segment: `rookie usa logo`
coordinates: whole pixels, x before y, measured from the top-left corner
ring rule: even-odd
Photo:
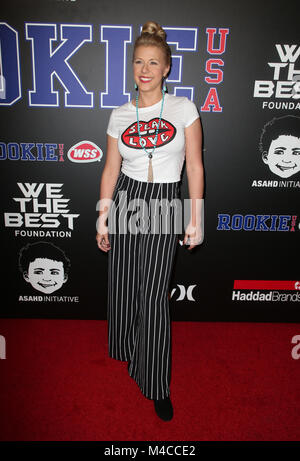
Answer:
[[[129,78],[125,64],[129,45],[134,43],[133,25],[97,25],[95,30],[93,24],[71,24],[39,22],[25,22],[20,32],[7,22],[0,22],[1,50],[10,50],[1,54],[0,94],[0,106],[12,106],[23,98],[21,81],[22,73],[20,50],[27,48],[32,65],[29,77],[32,83],[28,91],[28,106],[33,107],[49,107],[90,108],[94,107],[107,108],[116,108],[128,102],[131,97],[125,83]],[[222,112],[221,97],[219,88],[224,79],[224,58],[227,48],[227,38],[231,28],[209,26],[204,28],[182,26],[164,26],[167,32],[168,42],[175,47],[172,56],[173,64],[168,81],[176,83],[173,94],[194,100],[194,86],[183,80],[185,55],[189,54],[194,57],[196,67],[201,63],[206,74],[205,79],[206,88],[200,110],[206,112]],[[68,60],[79,52],[81,57],[91,59],[90,48],[92,42],[96,54],[91,57],[93,61],[98,60],[98,49],[105,48],[101,66],[104,82],[98,98],[99,90],[88,91],[88,82],[81,79],[79,74]],[[198,33],[202,34],[201,49],[205,49],[208,55],[198,54]],[[54,89],[53,78],[61,88],[60,92]]]
[[[64,144],[54,143],[41,142],[37,143],[33,142],[23,142],[19,143],[15,142],[3,143],[5,142],[0,142],[0,160],[7,160],[29,162],[64,162]]]
[[[0,141],[0,160],[7,160],[27,162],[64,162],[64,144],[48,143],[20,142],[22,143],[13,142],[5,143]],[[67,156],[70,161],[77,163],[88,163],[102,160],[103,152],[94,142],[85,140],[76,143],[76,144],[69,148]]]
[[[239,214],[234,214],[232,215],[223,213],[218,215],[217,231],[222,231],[261,231],[265,232],[272,231],[279,231],[283,232],[300,230],[300,222],[297,223],[298,215],[259,215],[249,214],[245,215]]]

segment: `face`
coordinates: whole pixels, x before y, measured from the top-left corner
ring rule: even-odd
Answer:
[[[50,259],[44,258],[38,258],[29,264],[28,272],[24,272],[24,277],[27,282],[31,284],[33,288],[37,290],[47,294],[52,293],[60,288],[67,281],[67,277],[64,273],[64,269],[62,261],[55,261]]]
[[[161,85],[163,77],[167,75],[170,67],[166,64],[164,52],[158,46],[138,46],[136,49],[133,61],[133,71],[134,79],[139,88],[139,92],[150,92],[154,91],[159,92],[161,91]]]
[[[287,178],[295,174],[300,171],[300,139],[294,136],[288,135],[280,135],[277,139],[272,141],[269,148],[268,153],[264,152],[263,155],[263,159],[264,163],[268,164],[271,171],[277,175],[283,178]]]

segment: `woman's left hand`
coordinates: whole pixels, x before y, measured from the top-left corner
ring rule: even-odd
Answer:
[[[188,250],[192,249],[196,246],[202,243],[203,239],[203,235],[201,226],[201,222],[195,226],[193,226],[191,222],[190,222],[187,227],[185,232],[185,236],[183,241],[183,245],[190,244],[189,248],[188,246]]]

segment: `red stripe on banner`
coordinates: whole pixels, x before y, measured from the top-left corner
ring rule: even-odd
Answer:
[[[294,281],[262,280],[234,280],[234,289],[244,289],[248,290],[252,289],[263,290],[293,290],[300,289],[300,282]]]

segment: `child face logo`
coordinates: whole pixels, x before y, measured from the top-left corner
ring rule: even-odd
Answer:
[[[33,288],[44,293],[49,294],[54,292],[58,290],[66,282],[68,277],[64,270],[63,261],[57,261],[46,258],[37,258],[33,261],[29,263],[28,272],[24,272],[24,278],[27,282],[31,284]]]
[[[268,152],[264,151],[262,155],[263,160],[269,167],[272,172],[278,176],[283,178],[287,178],[299,172],[300,170],[300,138],[294,136],[288,135],[280,135],[279,137],[271,142]]]

